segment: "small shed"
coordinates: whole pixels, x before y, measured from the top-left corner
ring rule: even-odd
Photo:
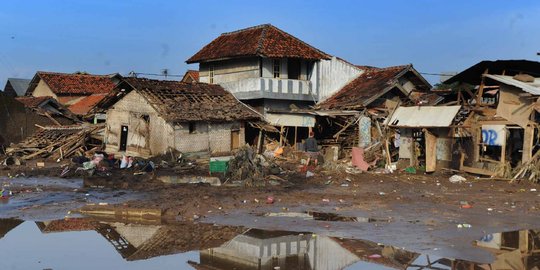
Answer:
[[[433,172],[439,163],[450,163],[452,160],[452,148],[453,140],[451,124],[462,106],[414,106],[412,107],[398,107],[392,115],[388,119],[387,124],[391,127],[399,128],[399,139],[395,142],[399,149],[399,158],[410,160],[410,165],[417,166],[422,160],[426,168],[426,172]]]
[[[245,122],[249,120],[258,120],[262,117],[254,110],[236,99],[220,86],[203,83],[153,80],[144,78],[126,78],[118,85],[118,95],[109,98],[116,99],[107,112],[106,137],[106,151],[116,153],[139,156],[152,156],[162,154],[172,149],[186,153],[200,152],[219,153],[227,153],[245,143]],[[105,103],[112,102],[108,98]]]

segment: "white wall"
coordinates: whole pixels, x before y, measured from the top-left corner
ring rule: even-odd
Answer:
[[[334,94],[351,81],[364,72],[353,65],[334,57],[330,60],[322,60],[318,62],[315,72],[317,72],[317,76],[312,76],[311,80],[315,86],[319,79],[318,89],[319,97],[319,103]]]

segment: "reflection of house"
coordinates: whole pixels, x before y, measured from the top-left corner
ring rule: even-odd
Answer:
[[[107,113],[106,144],[106,150],[113,153],[126,152],[131,155],[147,156],[165,153],[169,149],[175,149],[182,152],[206,152],[219,153],[228,152],[244,144],[245,120],[256,120],[261,117],[253,110],[237,100],[220,86],[203,83],[187,83],[175,81],[163,81],[140,78],[126,78],[119,86],[119,94],[110,99],[113,104]]]
[[[101,234],[110,242],[125,259],[129,261],[144,260],[154,257],[204,249],[218,246],[231,239],[238,234],[242,233],[242,229],[234,227],[225,227],[215,226],[211,224],[193,224],[159,225],[128,224],[116,222],[101,222],[97,230]]]
[[[12,97],[23,96],[25,95],[28,88],[31,80],[30,79],[12,78],[8,78],[6,84],[4,88],[4,93],[7,95]]]
[[[23,222],[22,220],[14,219],[0,219],[0,239],[4,237],[7,233],[15,228]]]
[[[70,74],[64,73],[48,72],[38,71],[31,82],[26,95],[37,97],[49,96],[55,99],[61,104],[67,107],[75,114],[80,116],[84,116],[102,99],[115,88],[121,77],[117,74],[109,75],[95,75],[80,73]]]
[[[219,84],[232,93],[240,100],[255,108],[264,115],[267,121],[276,126],[296,127],[297,132],[303,132],[303,137],[307,136],[307,127],[314,127],[315,119],[314,115],[298,112],[297,109],[304,109],[331,95],[349,81],[361,73],[361,69],[340,59],[329,55],[315,48],[295,37],[269,24],[265,24],[222,34],[204,47],[189,59],[187,63],[199,63],[199,81],[213,84]],[[251,142],[251,137],[247,140]]]
[[[96,229],[98,225],[96,221],[85,218],[68,218],[70,219],[52,220],[48,221],[36,222],[37,227],[39,228],[42,233],[53,233],[75,231],[87,231]]]
[[[264,231],[252,229],[217,248],[212,248],[201,252],[200,264],[191,263],[196,269],[274,269],[278,266],[282,269],[336,270],[345,268],[359,261],[367,261],[403,269],[416,258],[418,254],[379,245],[373,242],[358,240],[350,240],[321,236],[309,233],[300,233],[273,231]],[[381,254],[381,258],[373,259],[368,257],[374,254]]]

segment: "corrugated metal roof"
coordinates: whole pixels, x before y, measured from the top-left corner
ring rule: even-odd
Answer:
[[[486,74],[482,76],[492,79],[505,84],[517,87],[521,89],[526,92],[530,93],[534,95],[540,95],[540,78],[535,78],[534,81],[529,83],[520,81],[513,78],[512,76]]]
[[[453,120],[461,107],[462,106],[415,106],[413,107],[398,107],[392,116],[389,122],[389,125],[395,127],[447,127],[451,125]]]

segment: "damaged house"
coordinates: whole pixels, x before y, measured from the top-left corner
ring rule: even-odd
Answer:
[[[451,86],[451,90],[458,93],[457,103],[463,107],[462,112],[467,117],[455,132],[456,142],[455,148],[462,150],[459,160],[459,169],[467,172],[489,176],[521,178],[528,178],[537,182],[540,175],[538,171],[539,139],[538,135],[540,86],[540,63],[526,60],[499,60],[495,61],[483,61],[469,68],[444,82],[447,86]]]
[[[71,74],[65,73],[50,72],[38,71],[31,82],[26,95],[36,97],[52,97],[60,103],[65,106],[74,114],[86,120],[97,122],[98,119],[104,121],[103,115],[90,116],[86,115],[109,93],[116,87],[117,83],[121,80],[121,76],[117,74],[107,75],[95,75],[83,73],[75,73]]]
[[[355,147],[360,147],[371,153],[367,153],[366,159],[370,161],[383,160],[388,164],[398,160],[399,131],[387,129],[385,123],[386,119],[394,113],[399,106],[420,104],[425,105],[435,104],[440,101],[439,97],[430,93],[431,85],[410,65],[382,68],[362,67],[365,71],[334,94],[316,105],[315,113],[319,116],[317,120],[317,129],[321,135],[322,143],[327,146],[332,146],[347,151]],[[381,148],[387,153],[384,157],[374,152],[381,153]]]
[[[188,64],[199,63],[199,78],[200,82],[220,85],[240,100],[256,109],[263,115],[268,123],[279,128],[282,135],[286,135],[290,144],[294,144],[299,139],[307,137],[309,129],[315,127],[315,115],[301,111],[314,105],[320,100],[329,96],[361,73],[361,69],[341,59],[331,56],[274,26],[269,24],[265,24],[222,34],[216,38],[187,60]],[[255,130],[247,133],[247,141],[252,143],[259,132]]]
[[[164,81],[141,78],[126,78],[118,85],[118,94],[110,96],[103,104],[112,104],[107,112],[107,117],[105,141],[107,152],[141,156],[151,156],[163,154],[172,149],[186,153],[198,152],[221,153],[226,153],[245,144],[245,122],[249,120],[257,120],[261,118],[257,112],[240,102],[220,86],[206,83],[188,83],[176,81]]]
[[[58,125],[72,124],[74,122],[69,113],[64,107],[47,97],[38,98],[28,97],[20,97],[14,98],[5,94],[0,91],[0,147],[4,146],[8,146],[12,143],[16,143],[35,133],[35,131],[39,130],[39,126]]]

